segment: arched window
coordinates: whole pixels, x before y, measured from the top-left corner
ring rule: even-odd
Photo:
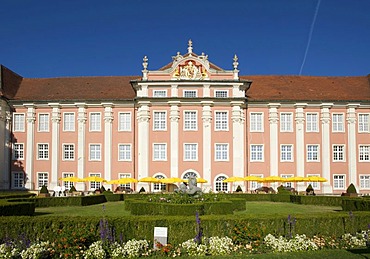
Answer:
[[[183,177],[183,179],[187,179],[191,176],[198,178],[198,176],[195,172],[191,171],[190,171],[186,173],[185,173]]]
[[[215,191],[218,192],[227,192],[228,190],[228,183],[224,182],[223,181],[227,179],[225,176],[218,176],[215,181]]]
[[[160,183],[154,183],[154,187],[153,190],[154,192],[165,191],[166,189],[166,184]],[[161,175],[158,175],[154,177],[157,179],[164,179],[165,177]]]

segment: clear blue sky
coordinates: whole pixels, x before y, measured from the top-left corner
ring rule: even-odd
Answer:
[[[298,75],[302,66],[306,50],[318,0],[188,0],[184,1],[164,0],[35,0],[0,0],[0,63],[23,76],[33,78],[48,77],[141,75],[143,55],[147,55],[149,59],[149,70],[154,70],[166,65],[177,52],[186,53],[188,40],[192,39],[195,53],[206,52],[211,62],[225,69],[232,69],[233,55],[238,54],[240,75]],[[321,0],[314,25],[311,39],[301,75],[334,76],[354,76],[370,74],[370,0]]]

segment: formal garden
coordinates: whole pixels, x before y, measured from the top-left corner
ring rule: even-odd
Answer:
[[[194,196],[182,193],[130,194],[115,194],[104,190],[101,194],[85,196],[41,197],[25,192],[0,192],[0,258],[122,258],[149,257],[153,258],[176,257],[203,257],[222,258],[226,257],[275,258],[361,258],[370,256],[369,243],[370,223],[370,199],[366,197],[296,195],[282,192],[275,194],[258,194],[236,193],[231,194],[209,193]],[[155,228],[166,229],[165,235],[156,240]]]

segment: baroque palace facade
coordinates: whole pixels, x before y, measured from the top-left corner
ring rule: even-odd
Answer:
[[[209,62],[207,54],[194,54],[191,40],[186,53],[173,56],[171,63],[157,70],[148,70],[148,59],[144,56],[142,75],[136,76],[53,78],[24,78],[1,65],[0,86],[0,189],[22,189],[39,190],[43,184],[50,189],[62,184],[68,188],[72,183],[59,181],[61,177],[74,176],[78,177],[99,176],[107,180],[129,177],[137,179],[149,176],[160,178],[175,177],[186,178],[192,175],[208,180],[201,187],[206,190],[232,192],[239,184],[244,191],[254,190],[262,184],[255,182],[226,183],[222,181],[232,176],[244,177],[250,175],[265,177],[321,176],[329,181],[322,183],[312,183],[316,193],[337,194],[343,193],[352,182],[360,193],[370,193],[370,76],[348,77],[284,76],[240,76],[238,68],[238,58],[234,56],[233,69],[225,70]],[[76,183],[77,190],[88,191],[101,186],[99,182]],[[299,190],[305,190],[308,183],[283,183]],[[148,188],[148,183],[140,183],[129,186],[134,189]],[[158,190],[162,187],[155,183],[151,190]],[[104,184],[107,189],[116,187]]]

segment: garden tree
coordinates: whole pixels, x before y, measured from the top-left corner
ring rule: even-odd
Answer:
[[[291,193],[288,189],[287,191],[283,185],[281,185],[276,189],[278,190],[278,194],[291,194]]]
[[[49,192],[46,185],[43,185],[40,190],[40,193],[46,194],[50,193]]]
[[[346,191],[346,193],[353,194],[357,194],[357,192],[356,188],[353,184],[352,182],[348,187]]]
[[[242,192],[242,189],[239,184],[237,188],[236,187],[236,192]]]
[[[306,195],[314,195],[314,190],[311,184],[310,183],[306,189]]]
[[[69,191],[69,193],[76,192],[77,191],[75,187],[73,186],[75,185],[72,185]]]

